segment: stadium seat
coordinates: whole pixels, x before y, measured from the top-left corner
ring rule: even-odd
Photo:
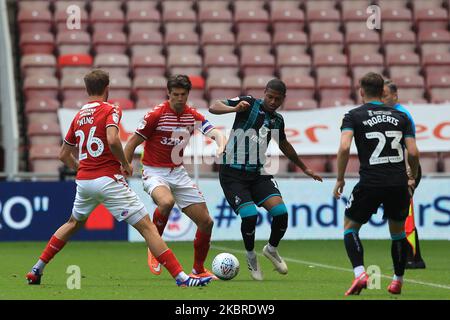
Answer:
[[[297,99],[301,98],[310,99],[314,99],[315,91],[315,82],[314,78],[307,76],[290,76],[282,79],[282,81],[285,82],[287,88],[289,88],[286,94],[288,98]]]
[[[238,56],[231,54],[222,54],[218,55],[206,55],[204,59],[204,64],[205,70],[203,71],[210,76],[208,77],[217,76],[237,76],[239,72],[239,65]]]
[[[208,78],[207,81],[206,88],[209,96],[209,100],[212,102],[216,100],[221,100],[232,97],[241,96],[241,88],[242,84],[240,79],[236,76],[214,76]]]
[[[91,38],[88,32],[73,30],[75,31],[64,31],[58,32],[56,39],[57,44],[57,48],[60,55],[73,54],[89,54],[91,49]]]
[[[130,61],[128,56],[124,54],[97,54],[94,60],[94,65],[98,68],[103,69],[108,72],[112,76],[128,76],[130,69]]]
[[[61,80],[61,86],[60,84],[63,99],[83,99],[87,100],[88,96],[85,88],[84,79],[83,75],[71,74],[66,74]]]
[[[76,98],[74,99],[64,99],[62,103],[62,108],[67,109],[79,109],[88,102],[86,99],[82,98]]]
[[[166,100],[166,96],[165,98],[158,99],[148,98],[139,99],[136,104],[136,109],[146,109],[150,110],[156,106],[160,104],[165,100]],[[189,100],[188,103],[189,105]]]
[[[446,30],[435,30],[433,31],[424,31],[418,33],[418,40],[420,44],[421,52],[422,56],[433,53],[448,53],[449,51],[450,35],[450,31]]]
[[[167,67],[170,74],[177,74],[198,75],[202,75],[202,58],[197,54],[173,54],[168,56],[167,63]]]
[[[434,173],[438,172],[438,157],[437,153],[433,152],[421,152],[420,155],[420,165],[422,170],[422,174]]]
[[[366,54],[378,53],[380,49],[380,38],[379,34],[375,31],[371,30],[356,32],[349,32],[346,36],[346,40],[347,52],[351,55],[355,53],[362,54]]]
[[[271,49],[271,37],[268,32],[254,31],[251,32],[242,32],[238,33],[237,40],[237,44],[238,44],[241,55],[249,54],[264,53],[270,53]]]
[[[40,75],[36,76],[27,77],[24,82],[24,87],[23,85],[25,95],[27,100],[34,99],[42,98],[46,98],[57,99],[58,93],[58,87],[59,89],[58,81],[55,77],[45,76]]]
[[[25,112],[28,113],[36,113],[40,112],[45,113],[56,113],[59,107],[59,103],[58,100],[47,98],[42,98],[38,99],[35,99],[27,101],[25,105]]]
[[[309,29],[311,33],[326,32],[335,30],[339,30],[341,23],[340,14],[337,9],[321,9],[317,10],[307,10],[307,16],[309,24]]]
[[[306,110],[318,108],[317,101],[312,99],[296,98],[291,98],[287,97],[284,102],[283,105],[282,110],[285,111]],[[289,91],[287,91],[287,94],[289,94]]]
[[[124,98],[111,98],[113,99],[109,99],[108,102],[114,105],[118,106],[123,110],[131,110],[135,108],[134,102],[132,100]]]
[[[329,156],[325,155],[304,155],[300,154],[299,156],[301,159],[308,167],[310,169],[317,173],[324,173],[328,171],[329,163],[328,165],[329,160]],[[294,164],[295,163],[290,162],[288,166],[288,171],[293,172],[303,172],[299,167]]]
[[[253,7],[247,10],[243,10],[235,11],[234,19],[238,32],[247,32],[260,31],[264,32],[267,31],[269,20],[269,16],[267,11],[261,9],[257,9]]]
[[[122,10],[103,8],[105,9],[93,9],[90,15],[90,20],[94,30],[94,32],[100,31],[105,32],[122,32],[125,24],[125,18],[124,14]]]
[[[35,9],[40,10],[48,10],[50,2],[46,0],[41,1],[37,0],[24,1],[22,0],[21,1],[17,1],[18,3],[19,10],[31,10]]]
[[[53,34],[46,32],[30,32],[21,34],[20,39],[20,48],[22,55],[39,53],[42,54],[52,54],[55,48],[55,42]]]
[[[312,50],[314,54],[325,52],[330,54],[337,53],[343,53],[344,47],[344,39],[343,34],[337,31],[328,31],[326,32],[315,32],[310,34],[310,42],[312,46]]]
[[[34,32],[50,32],[52,23],[52,16],[49,10],[45,9],[46,10],[40,9],[24,9],[19,11],[17,19],[19,25],[19,29],[21,33]]]
[[[419,32],[439,30],[446,30],[449,24],[448,15],[447,9],[436,7],[438,8],[430,8],[415,10],[415,19]]]
[[[55,122],[39,123],[34,122],[28,124],[27,133],[31,145],[33,146],[52,145],[56,145],[61,146],[61,130],[59,124]]]
[[[273,77],[271,76],[247,76],[249,77],[244,77],[243,82],[243,93],[246,95],[250,95],[258,99],[258,98],[262,98],[264,96],[264,92],[266,85],[269,81],[273,79]]]
[[[284,78],[292,76],[309,76],[311,73],[312,60],[310,55],[304,54],[279,53],[277,57],[277,64],[278,72],[281,78]]]
[[[65,12],[69,6],[76,6],[83,10],[87,9],[86,8],[86,1],[82,0],[81,1],[79,0],[71,1],[73,0],[59,0],[57,1],[52,1],[54,5],[55,9],[55,12],[62,11],[64,11]],[[49,2],[47,1],[46,1],[47,3]],[[35,2],[37,1],[32,1]]]
[[[233,20],[232,13],[227,10],[205,10],[199,12],[199,17],[198,17],[201,28],[203,34],[207,32],[210,33],[217,32],[215,33],[226,32],[231,32],[233,24]]]
[[[273,75],[275,70],[275,59],[273,55],[269,54],[251,54],[247,53],[242,55],[240,64],[242,72],[244,76],[257,75]]]
[[[278,10],[291,9],[299,9],[301,4],[299,1],[295,0],[285,0],[283,1],[269,1],[268,5],[269,3],[270,12],[273,12]]]
[[[96,10],[100,11],[101,10],[121,10],[122,2],[124,1],[118,0],[90,0],[91,5],[91,9],[92,11]]]
[[[273,43],[275,50],[278,55],[283,54],[303,54],[307,51],[308,47],[307,35],[303,32],[299,31],[280,31],[275,33],[273,39]]]
[[[166,61],[165,57],[159,54],[148,54],[146,55],[134,55],[131,62],[134,76],[164,76],[166,71]]]
[[[442,168],[444,172],[450,172],[450,152],[443,152],[442,155],[443,168]]]
[[[432,102],[437,102],[450,101],[450,73],[446,75],[429,75],[427,78],[427,89],[431,97]]]
[[[163,12],[162,18],[164,26],[166,33],[189,32],[195,32],[197,24],[196,13],[191,9],[185,9],[179,10],[175,9],[171,9]]]
[[[323,77],[318,77],[317,82],[317,86],[321,99],[336,98],[341,98],[346,99],[350,97],[351,91],[351,79],[347,76],[339,76],[335,77],[331,76],[325,76]]]
[[[195,32],[189,31],[185,32],[179,31],[181,32],[171,32],[167,33],[165,38],[165,42],[167,46],[167,51],[169,56],[173,54],[197,54],[199,50],[199,36]]]
[[[132,83],[129,77],[127,76],[122,76],[110,75],[110,84],[109,99],[130,99],[132,88]]]
[[[390,8],[385,6],[381,6],[382,10],[381,14],[382,18],[382,33],[388,32],[402,31],[411,31],[414,23],[411,11],[406,8]]]
[[[32,122],[41,123],[48,123],[52,122],[57,123],[58,121],[58,116],[56,112],[27,112],[26,118],[29,123],[34,123]]]
[[[161,54],[164,46],[162,34],[158,32],[140,32],[138,33],[134,33],[130,34],[128,41],[129,47],[131,52],[133,56],[138,55],[146,55]]]
[[[408,1],[402,0],[378,0],[377,3],[381,8],[394,9],[406,9],[406,7],[408,3]],[[348,0],[346,1],[350,1],[352,0]]]
[[[59,172],[59,168],[63,166],[62,162],[59,159],[60,145],[37,145],[30,148],[29,157],[32,172],[37,173],[49,173],[53,174]]]
[[[54,76],[56,69],[56,60],[55,56],[47,54],[33,54],[31,55],[24,55],[20,61],[21,65],[21,72],[24,77],[26,77],[35,75],[40,76],[38,75]]]
[[[425,86],[425,82],[422,76],[415,75],[417,76],[399,77],[391,77],[394,82],[398,86],[399,94],[402,100],[410,100],[414,101],[414,99],[423,99],[424,97],[425,89],[424,91]]]
[[[341,0],[340,3],[341,8],[343,12],[350,10],[364,10],[364,13],[370,4],[371,3],[367,0]]]
[[[309,14],[310,11],[317,10],[324,10],[335,9],[336,1],[332,0],[319,0],[315,1],[304,1],[305,6],[306,4],[307,13]]]
[[[387,55],[399,53],[400,52],[405,53],[407,52],[414,53],[416,48],[416,37],[413,31],[393,31],[391,32],[384,32],[382,38],[384,50]]]
[[[194,99],[204,99],[204,92],[206,84],[205,79],[200,75],[189,75],[189,78],[191,82],[192,87],[189,93],[189,98]]]
[[[350,68],[352,72],[354,83],[354,87],[358,83],[360,78],[369,72],[376,72],[382,74],[384,70],[384,65],[383,56],[378,53],[373,53],[359,54],[357,53],[350,56]]]
[[[204,32],[201,37],[202,50],[205,56],[234,54],[235,48],[235,40],[234,35],[230,32]]]
[[[320,103],[320,108],[338,107],[342,106],[355,105],[355,103],[352,99],[338,98],[329,98],[325,99],[322,99]]]
[[[450,52],[448,53],[435,53],[427,54],[422,56],[422,64],[426,75],[428,76],[440,74],[450,74]]]
[[[196,109],[207,109],[208,107],[208,103],[206,100],[202,99],[193,99],[189,98],[188,102],[186,103],[190,106]],[[205,112],[207,110],[201,110],[201,112]]]
[[[255,9],[258,10],[264,10],[265,2],[265,0],[234,0],[236,1],[232,1],[235,13],[241,11],[246,11]]]
[[[395,76],[401,77],[402,76],[419,75],[421,69],[420,62],[420,58],[417,54],[409,52],[403,53],[396,53],[390,54],[386,56],[386,64],[389,70],[390,77]]]
[[[126,35],[121,32],[112,32],[96,31],[93,35],[93,43],[95,50],[97,54],[112,53],[125,54],[127,48],[127,44]]]
[[[167,79],[163,77],[155,76],[151,77],[143,76],[139,76],[134,78],[133,88],[134,94],[138,100],[145,99],[159,99],[166,100],[167,96],[167,86],[166,88]]]
[[[275,33],[279,32],[296,31],[303,31],[305,23],[305,17],[303,11],[297,8],[293,9],[286,8],[284,9],[279,9],[271,12],[270,21],[271,19],[271,24]]]
[[[357,155],[353,155],[351,154],[349,158],[345,172],[353,175],[359,173],[360,164],[359,159]],[[332,173],[337,173],[337,157],[333,155],[330,159],[331,169]]]
[[[60,76],[64,77],[66,75],[70,75],[75,74],[84,76],[90,70],[93,63],[93,60],[91,56],[86,54],[70,54],[64,55],[59,56],[58,60],[58,64]]]
[[[149,32],[159,32],[161,24],[161,16],[159,12],[155,9],[139,9],[133,10],[127,12],[126,18],[128,29],[129,27],[130,34],[136,33]]]
[[[67,5],[66,8],[62,10],[56,10],[54,16],[54,20],[56,27],[57,32],[82,31],[87,32],[90,24],[89,16],[86,10],[80,8],[80,10],[76,9],[69,14],[80,16],[79,19],[68,19],[70,16],[67,11]]]
[[[414,10],[432,8],[439,8],[443,5],[445,6],[447,0],[429,0],[425,1],[415,0],[411,0],[411,6],[412,6]]]
[[[199,12],[210,10],[224,11],[228,11],[229,9],[229,1],[217,0],[198,0],[197,3],[197,7],[198,5]]]
[[[346,33],[353,32],[363,32],[367,31],[367,22],[368,16],[366,12],[366,8],[358,8],[356,9],[349,9],[342,12],[342,18],[344,25]]]
[[[347,75],[348,71],[348,63],[347,56],[343,54],[329,54],[323,53],[325,54],[316,54],[314,57],[314,64],[315,72],[318,77],[327,76],[339,76],[343,75],[343,76]]]
[[[189,10],[193,9],[193,1],[188,1],[182,0],[184,1],[176,0],[164,0],[166,1],[161,1],[161,4],[163,11],[174,10]]]

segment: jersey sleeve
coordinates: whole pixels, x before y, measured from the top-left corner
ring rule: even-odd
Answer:
[[[111,108],[111,109],[108,113],[105,126],[106,128],[112,126],[119,128],[119,124],[121,120],[122,114],[121,108],[117,106],[115,106]]]
[[[349,130],[354,131],[354,124],[352,114],[349,112],[347,112],[344,116],[341,127],[341,132],[344,131]]]
[[[246,101],[251,105],[252,105],[255,99],[251,96],[239,96],[234,98],[223,100],[222,102],[227,105],[233,107],[234,107],[240,103],[242,101]]]
[[[194,109],[192,109],[192,114],[196,122],[200,122],[201,124],[200,128],[198,128],[199,130],[202,134],[206,134],[215,128],[214,127],[201,113]]]
[[[406,117],[406,123],[405,128],[403,132],[403,136],[406,138],[415,138],[415,131],[413,127],[413,123],[409,117]]]
[[[153,110],[149,112],[145,115],[145,116],[141,121],[136,130],[135,133],[142,137],[143,139],[147,140],[151,135],[156,128],[159,118],[159,114],[157,111]]]
[[[64,140],[65,143],[71,146],[73,146],[75,147],[77,142],[76,141],[76,136],[74,130],[74,123],[75,119],[74,119],[71,124],[67,133]]]

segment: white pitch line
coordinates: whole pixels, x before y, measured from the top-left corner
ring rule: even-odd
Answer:
[[[302,260],[290,258],[283,257],[284,260],[287,261],[306,265],[329,269],[353,273],[352,269],[338,267],[319,263]],[[443,285],[415,280],[411,279],[404,279],[404,282],[407,282],[417,284],[444,289],[450,290],[450,286]],[[244,254],[246,254],[246,250],[241,250],[224,247],[215,246],[211,246],[211,248],[215,249]],[[392,276],[382,275],[380,276],[387,279],[392,279]],[[259,256],[263,256],[261,253],[255,253]]]

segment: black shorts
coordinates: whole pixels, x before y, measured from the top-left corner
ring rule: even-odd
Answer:
[[[229,204],[237,214],[238,210],[246,204],[253,203],[260,207],[263,202],[273,196],[281,196],[278,186],[272,175],[262,175],[258,173],[242,171],[238,169],[234,169],[227,166],[221,165],[219,172],[219,180],[225,196]]]
[[[410,202],[410,197],[407,186],[369,187],[371,186],[361,185],[358,183],[354,188],[347,204],[345,212],[345,216],[351,220],[363,224],[368,222],[372,214],[376,214],[379,206],[383,203],[384,211],[383,219],[391,219],[397,221],[403,221],[408,217]]]

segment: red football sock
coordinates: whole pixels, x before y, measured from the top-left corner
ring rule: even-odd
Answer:
[[[162,235],[168,220],[168,216],[165,216],[160,213],[158,209],[159,208],[156,208],[153,215],[153,222],[156,226],[160,235]]]
[[[53,235],[47,244],[46,248],[45,248],[40,257],[40,259],[46,263],[47,263],[63,248],[66,243],[55,236]]]
[[[169,272],[172,276],[174,279],[181,272],[184,270],[182,268],[176,257],[170,249],[168,249],[165,251],[160,255],[156,258]]]
[[[210,242],[211,234],[202,233],[200,230],[197,230],[194,241],[194,269],[197,273],[201,273],[205,271],[204,268],[204,262],[206,259],[210,246]]]

